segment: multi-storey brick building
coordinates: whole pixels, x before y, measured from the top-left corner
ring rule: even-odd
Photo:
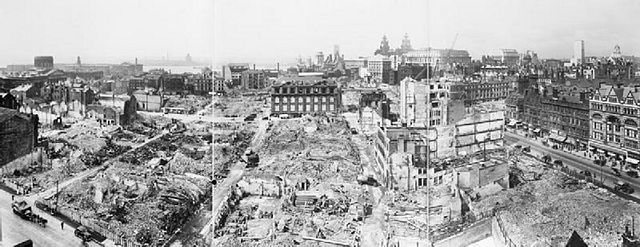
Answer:
[[[506,99],[511,88],[511,82],[506,80],[502,80],[500,81],[476,82],[457,82],[451,85],[451,90],[452,99],[463,100],[466,106],[470,106],[476,103],[497,100]]]
[[[550,137],[553,141],[562,144],[567,144],[571,148],[586,148],[589,140],[589,103],[590,93],[587,88],[575,88],[571,89],[561,88],[552,88],[549,95],[541,99],[545,114],[541,115],[544,125],[553,132]]]
[[[636,166],[640,158],[640,151],[638,130],[638,124],[640,121],[640,86],[628,86],[624,87],[620,86],[601,85],[595,93],[590,102],[589,112],[591,119],[591,135],[589,139],[589,143],[590,151],[611,157],[614,157],[620,161],[624,160]]]
[[[333,81],[323,79],[318,81],[302,80],[296,80],[282,81],[278,84],[271,87],[271,111],[273,115],[282,114],[287,114],[298,115],[317,112],[338,112],[341,107],[341,88]]]
[[[266,84],[267,78],[263,70],[248,70],[247,71],[243,71],[241,74],[241,87],[244,89],[261,89],[266,87]]]
[[[448,124],[449,84],[443,81],[438,81],[430,80],[428,84],[426,80],[418,81],[410,78],[406,78],[400,82],[400,119],[409,126],[418,127],[431,126],[442,126]]]
[[[391,62],[386,56],[378,55],[373,57],[368,60],[368,71],[371,75],[373,80],[379,83],[389,83],[391,78]]]

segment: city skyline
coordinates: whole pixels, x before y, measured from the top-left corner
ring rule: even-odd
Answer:
[[[640,18],[632,14],[640,9],[640,3],[622,0],[610,2],[588,1],[521,1],[515,2],[502,0],[478,1],[455,0],[451,1],[382,1],[351,1],[306,1],[302,3],[290,0],[279,0],[256,3],[249,1],[232,1],[222,0],[215,3],[214,46],[214,60],[216,64],[231,62],[268,63],[291,63],[299,56],[312,58],[316,51],[330,52],[334,44],[340,45],[341,52],[347,58],[355,58],[359,56],[371,56],[379,46],[382,36],[386,35],[392,48],[399,47],[404,34],[408,33],[414,49],[430,46],[436,48],[451,48],[468,50],[474,59],[478,59],[483,55],[496,55],[504,48],[512,48],[521,53],[532,50],[542,58],[553,58],[570,59],[573,55],[573,45],[576,40],[585,40],[585,56],[609,56],[615,45],[621,46],[623,55],[637,55],[640,51],[640,35],[629,31],[633,29],[633,23],[640,23]],[[385,16],[401,16],[404,18],[385,18]],[[244,15],[233,15],[241,10]],[[429,18],[424,16],[424,12],[430,13]]]
[[[60,1],[22,1],[5,3],[0,11],[0,28],[6,34],[12,34],[9,38],[1,39],[0,46],[3,55],[0,59],[0,68],[9,64],[32,64],[34,56],[53,56],[56,63],[74,63],[78,55],[82,58],[83,63],[118,63],[140,59],[151,59],[168,55],[171,59],[182,60],[189,54],[194,58],[204,58],[208,60],[211,56],[213,45],[213,32],[208,31],[212,23],[213,2],[206,0],[172,1],[168,0],[94,1],[64,0]]]

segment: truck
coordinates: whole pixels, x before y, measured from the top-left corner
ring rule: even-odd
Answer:
[[[242,159],[247,165],[247,167],[257,167],[259,164],[259,157],[257,153],[256,154],[253,150],[247,149],[249,150],[246,150],[244,155],[242,158]]]
[[[19,216],[23,219],[31,221],[43,227],[45,227],[48,220],[47,220],[40,216],[34,213],[33,212],[31,206],[29,206],[27,202],[23,200],[17,200],[19,201],[14,201],[12,204],[12,209],[13,213]]]
[[[634,190],[629,183],[624,182],[620,181],[617,181],[615,184],[614,190],[622,192],[628,194],[633,194],[634,192]]]

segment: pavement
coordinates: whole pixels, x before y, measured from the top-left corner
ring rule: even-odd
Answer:
[[[614,175],[612,169],[608,166],[602,166],[594,164],[593,160],[583,155],[584,152],[569,152],[549,147],[542,144],[540,140],[530,139],[512,132],[506,131],[504,134],[504,139],[507,144],[511,144],[520,143],[524,146],[531,146],[531,150],[537,157],[541,157],[545,154],[549,154],[553,160],[562,160],[563,164],[576,171],[590,171],[598,181],[603,181],[605,185],[613,187],[615,182],[619,181],[628,182],[635,191],[632,195],[637,198],[640,198],[640,178],[636,178],[630,177],[625,173],[621,171],[622,175],[618,177]]]
[[[13,246],[24,241],[29,239],[33,241],[34,246],[101,246],[94,242],[83,244],[81,240],[74,235],[74,228],[65,224],[64,229],[61,229],[60,220],[39,210],[31,203],[32,209],[35,213],[48,220],[48,222],[44,228],[32,222],[23,219],[12,212],[11,205],[11,194],[0,189],[0,215],[2,222],[2,237],[1,246]],[[17,201],[20,197],[16,196]],[[114,246],[108,244],[105,246]]]

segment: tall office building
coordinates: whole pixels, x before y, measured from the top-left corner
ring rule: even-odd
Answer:
[[[584,62],[585,57],[584,46],[584,41],[582,40],[578,40],[574,42],[574,55],[573,59],[576,64],[580,64]]]

